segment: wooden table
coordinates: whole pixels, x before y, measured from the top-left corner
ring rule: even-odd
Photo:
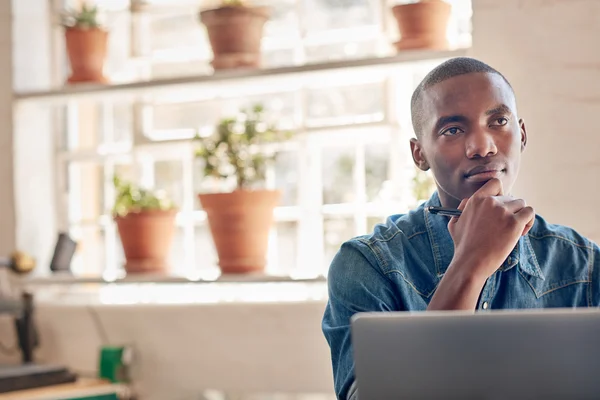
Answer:
[[[110,382],[98,379],[82,378],[73,383],[63,384],[25,390],[9,392],[0,394],[0,400],[89,400],[119,400],[130,396],[129,389],[126,385],[118,384],[114,384]]]

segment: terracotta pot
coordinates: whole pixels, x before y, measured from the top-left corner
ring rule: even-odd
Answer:
[[[167,261],[174,234],[175,226],[174,222],[176,210],[167,211],[147,211],[136,213],[130,213],[123,217],[115,217],[126,260],[125,269],[127,273],[166,272],[168,265]]]
[[[270,9],[266,7],[227,6],[200,12],[200,21],[206,26],[210,43],[213,51],[213,57],[212,66],[216,69],[226,69],[244,67],[256,68],[261,66],[261,44],[264,25],[270,15]]]
[[[88,29],[72,28],[67,28],[65,32],[66,45],[72,73],[68,80],[69,83],[81,83],[85,82],[96,83],[108,83],[103,73],[104,66],[107,50],[108,32],[99,28]]]
[[[421,0],[420,2],[409,4],[397,5],[392,8],[393,14],[397,21],[401,39],[395,43],[396,50],[417,49],[444,50],[448,49],[449,45],[447,38],[447,30],[451,9],[451,5],[445,1],[439,0]]]
[[[266,190],[254,191],[239,190],[231,193],[209,194],[201,194],[199,197],[202,207],[206,211],[211,232],[219,258],[219,265],[222,273],[242,273],[263,271],[266,265],[269,232],[273,222],[273,210],[280,200],[281,195],[280,191],[270,191]]]

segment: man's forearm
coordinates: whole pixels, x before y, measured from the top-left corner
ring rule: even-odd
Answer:
[[[453,261],[448,268],[446,273],[440,282],[427,309],[428,311],[435,310],[475,310],[480,293],[485,283],[485,280],[464,272],[457,268],[454,261]]]

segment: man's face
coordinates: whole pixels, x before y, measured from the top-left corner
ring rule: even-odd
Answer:
[[[411,146],[414,160],[418,167],[425,170],[431,168],[435,178],[442,205],[455,208],[462,199],[468,198],[490,179],[497,178],[503,182],[504,194],[508,194],[517,177],[520,161],[520,156],[526,144],[526,133],[523,121],[518,119],[514,94],[506,82],[498,74],[484,73],[471,73],[450,78],[427,89],[423,92],[422,105],[424,114],[421,138],[411,140]]]

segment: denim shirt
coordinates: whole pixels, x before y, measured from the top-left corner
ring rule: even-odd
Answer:
[[[453,241],[447,228],[448,218],[426,212],[424,207],[441,205],[437,192],[427,202],[409,213],[389,217],[385,224],[377,225],[372,234],[355,238],[344,243],[332,262],[328,275],[329,298],[322,322],[322,330],[330,346],[336,396],[340,399],[355,398],[354,371],[350,332],[350,319],[354,313],[368,311],[425,311],[453,256],[454,250]],[[519,240],[518,244],[503,264],[485,283],[476,310],[558,307],[581,307],[598,306],[600,297],[599,272],[599,247],[570,228],[548,223],[538,215],[530,232]]]

